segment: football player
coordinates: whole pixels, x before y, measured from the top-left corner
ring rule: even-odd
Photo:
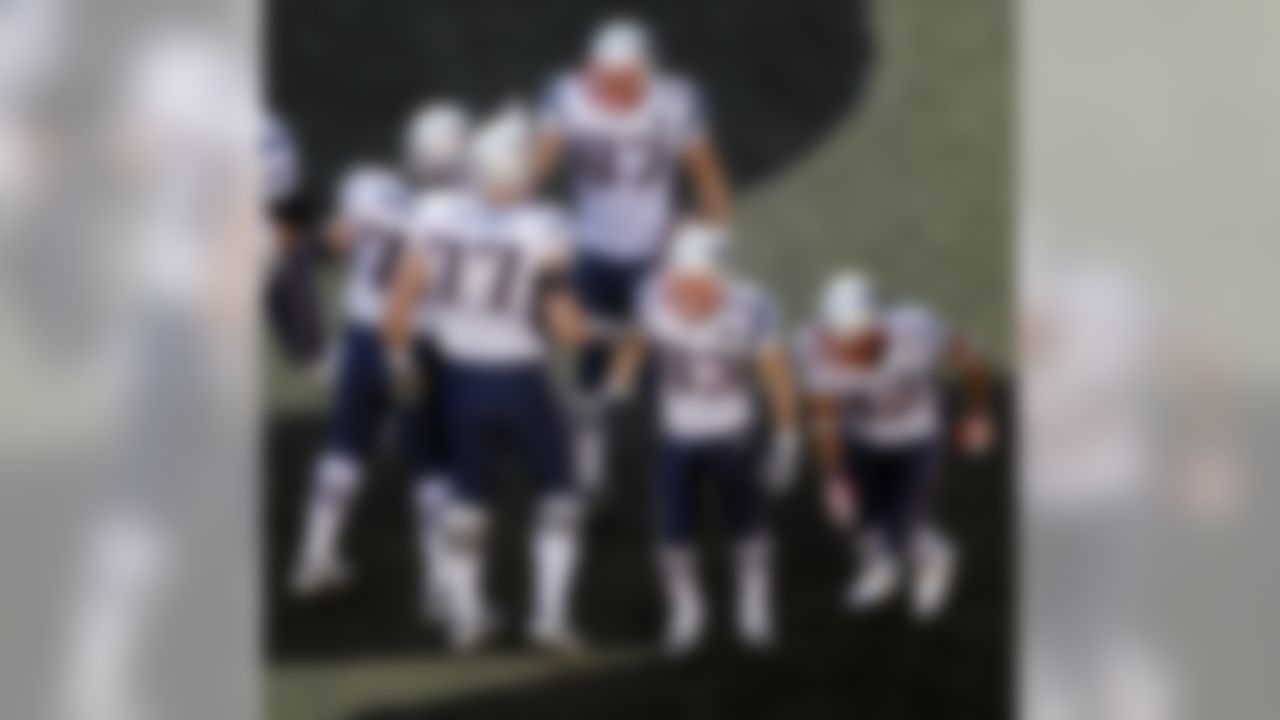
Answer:
[[[559,210],[532,197],[532,131],[527,118],[519,111],[506,111],[480,130],[471,151],[471,190],[437,193],[418,202],[411,225],[413,252],[398,277],[384,331],[396,357],[404,358],[413,309],[426,296],[433,305],[433,327],[445,364],[444,378],[427,389],[444,395],[454,480],[447,520],[448,628],[453,647],[464,650],[479,646],[493,629],[483,588],[489,501],[496,478],[495,441],[515,450],[524,468],[538,485],[542,497],[533,527],[534,589],[528,632],[534,642],[559,650],[574,650],[577,641],[570,620],[571,590],[578,558],[578,503],[572,477],[566,426],[548,367],[551,350],[559,346],[576,352],[585,340],[587,327],[567,280],[570,251],[568,225]],[[412,367],[402,358],[400,368]]]
[[[699,94],[689,81],[659,69],[645,27],[632,20],[618,19],[604,23],[594,34],[583,67],[554,79],[546,93],[542,107],[537,163],[541,178],[566,164],[574,198],[573,211],[578,248],[574,279],[577,291],[597,328],[618,330],[630,321],[635,293],[653,267],[673,226],[677,184],[682,170],[688,176],[705,219],[724,222],[729,214],[730,194],[718,157],[708,133]],[[606,334],[582,356],[578,371],[582,391],[577,446],[579,480],[593,490],[602,482],[606,451],[603,420],[593,399],[598,398],[613,346]]]
[[[857,612],[879,606],[897,593],[904,571],[911,570],[911,605],[917,619],[930,620],[940,612],[949,594],[955,561],[953,548],[929,520],[927,503],[938,480],[944,443],[944,423],[940,384],[944,370],[954,370],[964,382],[964,406],[958,441],[970,453],[986,452],[993,439],[985,367],[959,337],[945,330],[931,313],[917,304],[886,305],[879,300],[869,280],[854,271],[834,275],[821,294],[816,322],[800,332],[797,350],[811,404],[813,437],[828,511],[837,527],[851,530],[857,515],[861,515],[861,568],[845,594],[846,607]]]
[[[323,324],[314,286],[315,250],[310,240],[313,211],[302,190],[303,163],[299,147],[291,130],[279,116],[269,114],[258,144],[263,174],[262,183],[268,212],[270,244],[270,264],[265,297],[269,327],[289,361],[313,377],[322,377],[324,349]]]
[[[444,523],[450,485],[447,434],[443,393],[419,392],[404,400],[401,421],[401,437],[414,476],[414,501],[418,525],[417,534],[422,568],[420,573],[424,618],[433,621],[444,621],[446,598],[442,569],[444,564]],[[407,175],[418,197],[448,189],[460,189],[465,181],[469,118],[464,111],[454,103],[439,101],[424,105],[412,118],[406,138]],[[432,328],[433,312],[430,301],[421,302],[415,316],[412,353],[417,377],[439,379],[443,373],[443,364]],[[401,261],[407,261],[407,253],[400,253]]]
[[[675,656],[693,651],[702,637],[706,613],[696,571],[696,503],[701,482],[713,483],[734,540],[737,587],[736,625],[741,639],[750,649],[767,649],[773,642],[770,547],[764,520],[762,483],[775,491],[784,491],[792,479],[799,453],[798,402],[778,324],[777,310],[766,292],[728,269],[723,259],[725,233],[717,227],[695,222],[679,229],[665,265],[640,292],[637,327],[617,357],[608,382],[609,394],[617,399],[628,395],[647,356],[652,360],[658,392],[660,453],[656,486],[661,575],[668,605],[664,649]],[[758,452],[755,388],[762,387],[770,412],[768,425],[773,433],[767,456]]]
[[[304,521],[303,537],[293,579],[294,592],[304,596],[323,592],[345,583],[349,572],[337,552],[344,526],[362,482],[363,470],[382,431],[386,429],[393,410],[388,365],[381,334],[387,295],[403,252],[409,210],[415,193],[455,175],[465,148],[466,122],[463,112],[448,102],[429,105],[411,122],[406,155],[408,179],[390,168],[363,165],[349,172],[342,183],[336,216],[330,226],[330,243],[352,257],[345,293],[345,330],[337,367],[328,436],[315,470]],[[407,446],[418,482],[418,500],[424,558],[438,551],[435,516],[441,512],[442,452],[430,445],[432,433],[422,428],[432,410],[424,404],[411,408],[404,422],[410,436]],[[431,570],[424,573],[428,606],[439,592],[438,577]],[[419,337],[426,337],[430,318],[418,318]],[[423,363],[430,363],[429,347],[422,345],[418,355]]]

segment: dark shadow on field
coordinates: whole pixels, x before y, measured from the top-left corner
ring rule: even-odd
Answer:
[[[954,460],[939,499],[941,523],[963,551],[960,579],[949,615],[934,627],[917,628],[898,607],[867,618],[847,617],[836,603],[849,569],[844,543],[827,529],[817,512],[812,476],[775,510],[782,649],[771,658],[753,658],[736,649],[728,625],[727,556],[713,527],[703,542],[703,567],[718,622],[705,654],[677,666],[659,661],[427,707],[372,708],[357,720],[592,718],[802,719],[873,718],[972,718],[986,720],[1008,717],[1012,683],[1012,496],[1009,464],[1015,439],[1007,435],[997,457],[978,462]],[[298,508],[319,426],[311,420],[278,420],[270,427],[268,509],[269,656],[274,660],[348,659],[357,656],[440,654],[440,639],[416,620],[416,567],[405,484],[391,459],[379,463],[349,532],[349,554],[359,573],[358,584],[342,595],[310,606],[289,601],[280,591],[295,536]],[[591,524],[578,600],[580,624],[587,638],[600,646],[651,646],[659,631],[661,606],[656,583],[647,494],[648,448],[634,440],[616,450],[617,490]],[[519,477],[508,477],[501,492],[490,586],[510,624],[498,647],[520,647],[519,626],[525,603],[527,493]],[[622,417],[626,438],[642,437],[637,416]]]
[[[340,0],[270,0],[265,10],[271,104],[290,121],[308,149],[307,194],[323,195],[340,168],[358,158],[386,157],[394,153],[402,121],[425,98],[449,95],[482,110],[518,97],[535,104],[550,78],[579,61],[592,29],[603,19],[623,13],[650,24],[663,59],[703,85],[717,141],[739,188],[771,176],[812,149],[862,101],[875,60],[874,19],[867,0],[523,0],[516,1],[398,0],[358,3]]]

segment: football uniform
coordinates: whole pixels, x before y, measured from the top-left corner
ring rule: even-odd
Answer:
[[[337,210],[352,235],[351,261],[344,292],[345,326],[337,370],[334,411],[330,439],[331,448],[352,458],[367,459],[389,407],[390,384],[386,354],[381,335],[381,327],[389,290],[403,246],[409,192],[392,172],[378,168],[360,168],[347,175],[341,186]]]
[[[394,419],[400,448],[413,472],[420,540],[426,557],[439,556],[441,515],[447,499],[448,444],[441,392],[426,392],[393,416],[390,366],[382,331],[391,288],[407,244],[413,192],[394,172],[378,167],[363,167],[352,171],[342,180],[335,212],[350,234],[350,261],[343,301],[345,324],[334,387],[328,439],[316,467],[294,582],[295,590],[308,595],[344,581],[347,572],[338,556],[338,546],[352,505],[364,482],[364,467],[382,430]],[[442,382],[437,353],[428,333],[430,318],[420,309],[412,354],[421,374],[432,383]],[[432,618],[440,592],[442,562],[433,559],[424,570],[425,607]]]
[[[699,475],[706,474],[718,484],[732,532],[739,538],[756,534],[761,524],[760,472],[755,437],[758,416],[755,398],[756,362],[760,351],[777,342],[778,322],[776,307],[766,293],[756,286],[735,278],[726,281],[721,307],[708,318],[693,321],[678,314],[666,295],[662,275],[646,285],[639,298],[639,326],[651,349],[656,375],[661,453],[657,490],[660,532],[664,542],[679,544],[691,541],[694,531],[694,509]]]
[[[938,376],[949,336],[931,313],[917,305],[898,305],[887,310],[881,323],[887,338],[882,358],[865,368],[854,367],[833,357],[823,332],[814,326],[801,331],[797,345],[798,362],[808,394],[835,398],[839,403],[847,467],[870,527],[880,532],[892,549],[902,551],[906,546],[937,475],[942,425],[942,402]]]
[[[294,234],[289,244],[275,237],[271,245],[271,265],[265,299],[269,324],[282,348],[296,364],[305,365],[315,362],[322,353],[325,339],[313,281],[314,255],[306,231],[312,220],[312,211],[302,191],[303,161],[294,137],[289,128],[278,116],[267,115],[261,128],[258,144],[264,210],[275,231]],[[191,285],[174,272],[165,272],[181,286]]]
[[[352,234],[352,259],[344,296],[347,330],[339,377],[339,404],[340,426],[352,426],[342,432],[359,436],[357,447],[366,448],[377,430],[388,402],[387,361],[381,337],[381,329],[392,283],[406,246],[406,237],[415,191],[396,174],[384,168],[368,167],[352,171],[344,180],[339,199],[339,212]],[[426,393],[400,416],[401,441],[411,467],[420,478],[445,473],[445,447],[440,393]],[[414,360],[420,375],[433,381],[443,373],[432,333],[432,309],[429,299],[422,300],[415,314]]]
[[[679,159],[686,149],[706,136],[700,100],[692,85],[682,79],[665,75],[654,75],[645,98],[637,108],[621,113],[605,107],[592,96],[582,75],[568,74],[553,82],[542,107],[542,125],[565,140],[575,200],[574,221],[581,254],[622,264],[651,261],[658,253],[671,224]]]
[[[338,384],[337,434],[345,446],[366,454],[390,405],[388,366],[381,331],[392,282],[404,251],[414,192],[398,175],[384,168],[362,168],[351,172],[343,182],[338,210],[352,232],[352,260],[344,297],[347,326]],[[400,443],[410,465],[419,479],[438,477],[446,473],[447,445],[441,393],[426,392],[399,416]],[[414,361],[421,376],[434,383],[444,373],[432,332],[432,308],[428,298],[423,300],[415,313]]]
[[[433,332],[445,365],[442,384],[454,471],[455,498],[477,504],[487,497],[493,473],[491,442],[496,434],[506,436],[529,464],[544,492],[564,492],[570,487],[565,432],[546,364],[547,342],[539,322],[538,303],[550,265],[562,262],[569,251],[567,226],[561,214],[549,206],[529,204],[510,207],[492,207],[470,192],[441,192],[419,201],[412,222],[412,240],[427,261]]]
[[[606,107],[593,97],[582,74],[570,73],[555,79],[546,94],[541,113],[542,126],[564,140],[574,201],[574,229],[578,241],[573,280],[580,299],[593,320],[603,327],[624,325],[631,322],[637,291],[651,272],[672,228],[680,156],[688,147],[706,137],[701,102],[692,84],[673,76],[654,74],[644,101],[635,109],[620,113]],[[579,381],[589,389],[599,385],[610,357],[606,345],[589,348],[578,369]]]

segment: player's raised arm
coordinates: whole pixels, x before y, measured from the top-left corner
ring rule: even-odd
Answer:
[[[679,84],[680,91],[675,94],[675,120],[680,136],[681,161],[688,176],[698,204],[699,212],[706,220],[722,224],[728,224],[732,210],[732,196],[728,177],[713,138],[701,95],[693,85]]]
[[[732,200],[728,180],[718,153],[710,139],[704,136],[689,143],[683,154],[683,160],[697,199],[701,215],[710,222],[727,223],[732,210]]]

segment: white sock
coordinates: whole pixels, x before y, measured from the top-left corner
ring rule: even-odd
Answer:
[[[571,612],[572,589],[580,552],[578,534],[580,510],[574,498],[553,498],[544,501],[540,508],[533,544],[535,572],[535,588],[533,618],[533,627],[561,631],[568,629]]]
[[[463,635],[481,630],[486,620],[483,584],[485,568],[485,552],[487,529],[487,514],[481,509],[471,506],[461,505],[451,507],[446,516],[447,547],[444,553],[443,579],[448,591],[448,612],[450,624],[455,635]]]
[[[425,476],[418,482],[415,493],[421,573],[422,603],[427,610],[443,612],[447,594],[444,567],[447,561],[445,524],[449,505],[449,488],[446,478],[436,475]]]
[[[950,542],[935,528],[926,526],[917,531],[910,548],[913,573],[912,582],[912,599],[914,612],[920,620],[934,619],[944,608],[951,593],[955,572],[956,554]]]
[[[306,567],[316,567],[335,562],[338,545],[360,482],[360,471],[355,461],[345,456],[329,453],[322,457],[316,468],[308,504],[302,548],[302,561]]]
[[[771,551],[767,538],[759,536],[739,542],[735,550],[737,589],[737,619],[739,631],[744,637],[767,642],[772,634]]]
[[[703,602],[697,577],[696,560],[693,551],[687,547],[673,547],[662,550],[660,557],[660,564],[667,604],[669,623],[669,627],[688,624],[697,625],[701,624],[703,613]]]

